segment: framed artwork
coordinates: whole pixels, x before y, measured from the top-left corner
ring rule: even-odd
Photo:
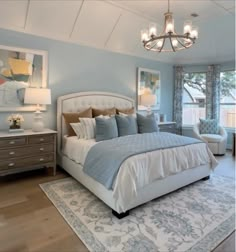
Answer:
[[[156,104],[151,104],[152,111],[153,110],[160,110],[160,98],[161,84],[160,71],[158,71],[150,69],[142,68],[138,68],[137,79],[137,109],[140,110],[147,110],[147,107],[142,104],[142,95],[149,94],[154,95],[156,96],[155,103]],[[153,98],[152,101],[153,103]]]
[[[29,87],[46,88],[47,86],[47,52],[45,51],[33,50],[21,48],[17,48],[0,45],[0,111],[34,111],[36,106],[26,105],[24,103],[24,97],[25,89]],[[45,110],[45,106],[43,109]]]

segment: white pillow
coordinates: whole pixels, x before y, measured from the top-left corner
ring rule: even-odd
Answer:
[[[84,128],[82,124],[80,123],[70,123],[71,126],[75,132],[78,138],[82,139],[85,138]]]
[[[95,137],[95,131],[96,127],[95,118],[80,118],[80,121],[83,126],[84,132],[84,138],[87,139],[94,139]]]

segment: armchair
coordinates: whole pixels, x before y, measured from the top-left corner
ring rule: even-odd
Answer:
[[[221,126],[219,126],[219,134],[200,134],[200,130],[199,129],[200,123],[198,123],[194,125],[193,130],[194,137],[203,141],[206,142],[209,148],[214,155],[224,155],[226,152],[227,137],[227,133],[225,129]]]

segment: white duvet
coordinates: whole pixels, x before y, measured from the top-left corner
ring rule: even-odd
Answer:
[[[205,143],[199,143],[181,147],[159,150],[140,154],[130,157],[126,160],[122,164],[113,185],[113,196],[117,203],[121,208],[133,199],[136,195],[138,190],[148,184],[154,181],[182,171],[188,169],[207,164],[211,164],[212,170],[217,164],[217,162],[213,155]],[[72,137],[64,137],[64,148],[63,150],[64,154],[77,163],[81,164],[83,166],[87,155],[91,147],[96,144],[95,139],[86,140],[77,138],[77,136]]]

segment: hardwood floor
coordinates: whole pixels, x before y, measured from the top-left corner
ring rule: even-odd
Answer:
[[[74,233],[56,209],[41,190],[38,184],[63,178],[68,175],[60,169],[55,177],[48,176],[44,169],[27,173],[5,177],[0,179],[0,252],[11,252],[75,252],[73,251],[83,252],[88,251],[81,241]],[[235,176],[235,161],[229,152],[225,157],[218,157],[220,164],[215,172],[222,175],[222,173],[227,176]],[[235,252],[235,231],[213,251],[216,252]]]

